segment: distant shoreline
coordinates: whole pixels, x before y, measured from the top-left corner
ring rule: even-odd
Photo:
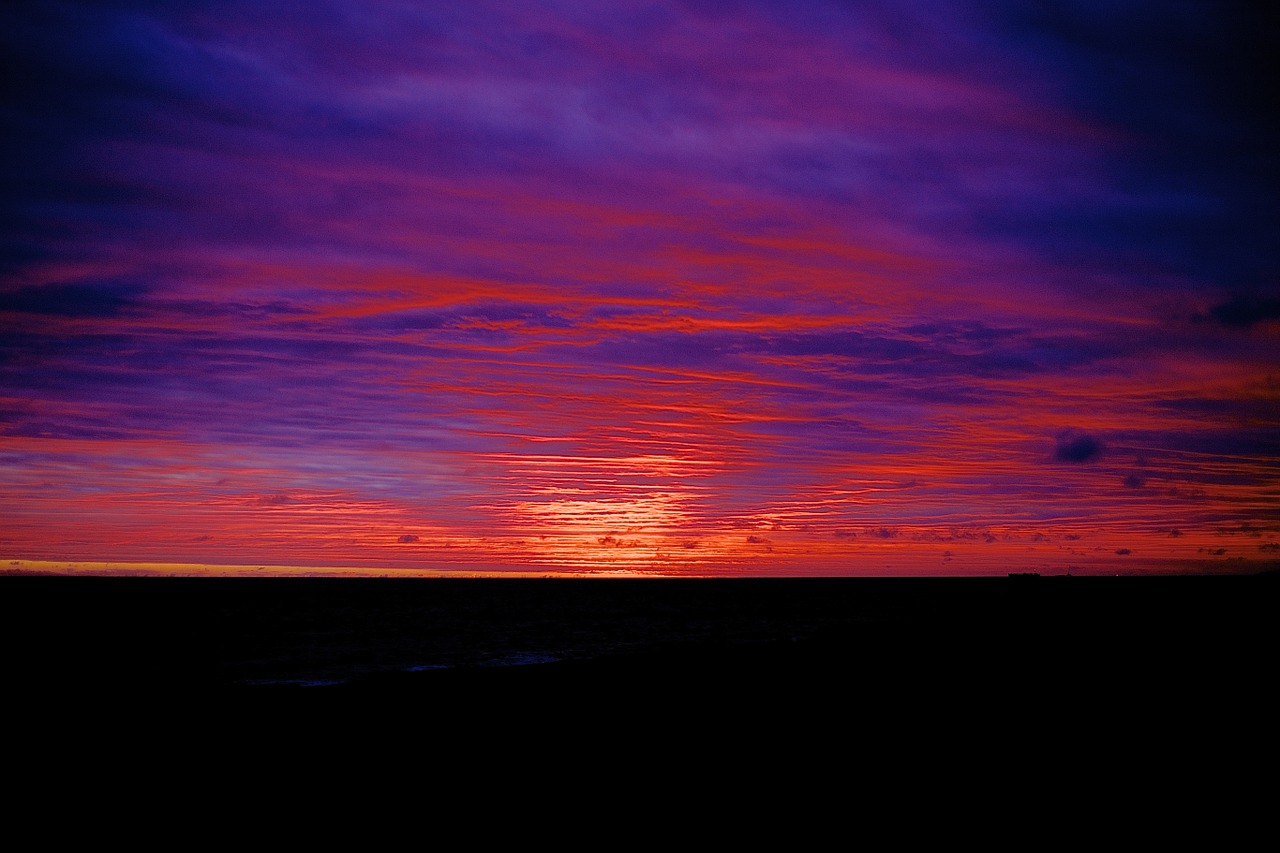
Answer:
[[[313,567],[247,564],[239,565],[181,563],[153,563],[10,560],[0,561],[0,577],[134,577],[418,579],[662,580],[667,579],[842,579],[895,577],[921,579],[1027,577],[1244,576],[1280,572],[1280,560],[1230,559],[1141,560],[1105,561],[1047,569],[1028,567],[978,572],[919,572],[901,571],[760,573],[738,572],[685,572],[526,569],[494,570],[354,567]]]

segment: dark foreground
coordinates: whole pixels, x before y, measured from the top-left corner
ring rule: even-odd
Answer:
[[[481,691],[629,691],[639,698],[749,691],[811,695],[868,690],[920,697],[944,692],[955,702],[982,690],[987,695],[1059,694],[1063,697],[1190,689],[1245,693],[1274,670],[1277,575],[1237,577],[903,579],[609,580],[236,579],[15,577],[0,579],[4,680],[14,689],[63,693],[96,692],[383,694],[447,703]]]
[[[1225,577],[615,581],[94,578],[0,577],[0,640],[9,772],[31,803],[57,799],[72,822],[86,803],[109,798],[118,833],[179,813],[184,833],[226,830],[237,843],[271,825],[283,843],[304,829],[326,838],[347,819],[362,840],[398,814],[420,833],[456,818],[484,837],[506,827],[530,837],[592,832],[593,846],[699,828],[756,843],[809,847],[837,837],[862,839],[876,825],[894,839],[1030,843],[1046,838],[1095,844],[1103,832],[1148,840],[1157,830],[1193,846],[1247,847],[1257,826],[1270,827],[1275,748],[1276,605],[1280,576]],[[509,817],[520,806],[541,813],[536,821]]]
[[[1257,773],[1274,774],[1277,575],[1215,577],[770,580],[421,580],[0,577],[6,731],[30,790],[56,790],[96,772],[94,791],[114,790],[116,773],[145,768],[147,796],[194,802],[278,803],[283,791],[305,791],[313,804],[403,795],[419,806],[428,789],[484,799],[512,789],[525,801],[552,786],[559,797],[613,799],[618,788],[696,805],[712,790],[765,800],[826,798],[823,814],[840,819],[855,802],[930,810],[967,797],[970,817],[1012,808],[1056,815],[1056,801],[1075,796],[1127,810],[1137,796],[1168,803],[1213,797],[1219,806],[1201,816],[1222,827],[1220,807],[1257,811]]]

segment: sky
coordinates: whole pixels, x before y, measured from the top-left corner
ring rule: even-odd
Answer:
[[[751,1],[165,2],[14,2],[0,10],[0,247],[0,569],[99,572],[809,576],[1245,572],[1280,561],[1280,151],[1277,26],[1246,2]]]

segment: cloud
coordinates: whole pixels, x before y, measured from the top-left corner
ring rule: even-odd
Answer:
[[[404,544],[408,544],[417,543],[421,538],[417,535],[411,534],[405,534],[398,537],[397,542]]]
[[[657,0],[638,5],[576,0],[531,13],[516,5],[334,0],[298,17],[285,3],[240,4],[226,16],[190,3],[17,3],[0,13],[0,52],[15,84],[7,88],[0,310],[0,430],[6,444],[0,526],[22,552],[91,516],[100,527],[92,546],[149,541],[130,519],[153,512],[184,541],[207,530],[220,547],[262,546],[314,565],[371,523],[375,547],[414,543],[405,520],[429,518],[475,560],[504,561],[560,518],[579,526],[539,541],[587,560],[642,541],[703,543],[681,563],[708,562],[736,550],[753,571],[780,568],[752,532],[812,530],[812,545],[854,565],[853,542],[906,552],[922,542],[985,541],[982,560],[1000,560],[1039,526],[1058,541],[1063,525],[1138,540],[1175,526],[1201,531],[1257,514],[1275,488],[1277,398],[1265,336],[1276,324],[1273,111],[1236,111],[1261,93],[1250,68],[1274,61],[1272,27],[1236,27],[1211,4],[956,4]],[[1078,489],[1083,463],[1112,460],[1101,442],[1149,449],[1154,462],[1105,470],[1100,489]],[[237,504],[220,526],[187,498]],[[1147,486],[1189,482],[1162,502]],[[83,511],[110,498],[119,512]],[[1166,378],[1213,375],[1210,385]]]
[[[1250,522],[1246,521],[1241,523],[1237,526],[1231,527],[1226,527],[1220,526],[1214,529],[1217,535],[1225,536],[1232,535],[1243,535],[1252,538],[1262,538],[1263,531]]]
[[[111,284],[66,283],[24,286],[12,293],[0,294],[0,311],[9,311],[42,315],[81,318],[111,318],[119,315],[136,302],[140,288]]]
[[[265,506],[279,506],[293,503],[294,499],[287,495],[278,493],[271,495],[263,495],[256,498],[251,501],[252,505]]]
[[[1058,461],[1076,463],[1083,463],[1093,461],[1101,456],[1104,450],[1104,446],[1101,441],[1079,430],[1069,429],[1059,433],[1054,458]]]
[[[597,543],[603,546],[617,548],[633,548],[642,546],[642,542],[637,539],[624,539],[611,534],[597,538]],[[685,547],[692,547],[686,544]]]
[[[1233,329],[1247,329],[1261,322],[1280,318],[1280,299],[1250,294],[1238,294],[1228,301],[1215,306],[1209,312],[1212,318],[1225,327]]]

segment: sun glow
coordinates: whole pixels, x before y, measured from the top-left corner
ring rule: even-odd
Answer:
[[[669,570],[672,565],[691,566],[729,556],[721,548],[710,548],[703,504],[711,491],[705,480],[724,466],[711,460],[691,460],[668,454],[646,454],[622,457],[537,455],[503,455],[497,458],[520,483],[523,495],[515,501],[487,507],[521,533],[530,558],[545,565],[613,570],[626,569],[649,572]]]

